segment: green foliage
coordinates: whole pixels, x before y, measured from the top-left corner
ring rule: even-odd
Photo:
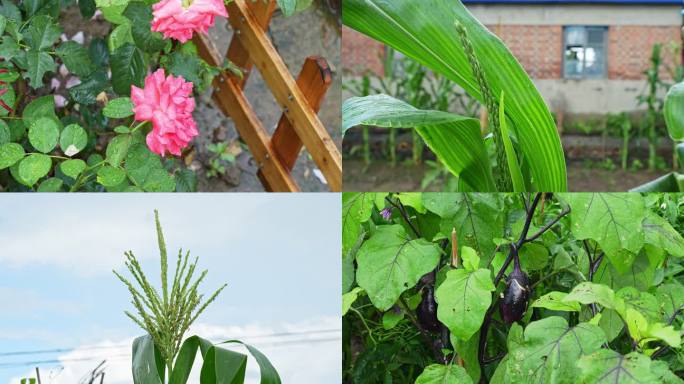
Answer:
[[[369,383],[380,381],[399,383],[431,382],[532,383],[571,383],[617,382],[630,374],[648,382],[679,383],[684,366],[677,361],[682,349],[681,330],[684,319],[684,215],[681,211],[684,197],[674,194],[607,193],[535,195],[459,193],[344,193],[342,216],[343,240],[343,290],[344,382]],[[507,326],[499,312],[507,275],[516,256],[529,279],[529,303],[522,319]],[[437,309],[431,314],[425,310],[426,292],[433,290]],[[437,331],[424,324],[430,314],[440,323]]]

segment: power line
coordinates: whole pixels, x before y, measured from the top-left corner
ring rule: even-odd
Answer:
[[[103,356],[93,356],[91,357],[43,360],[5,363],[0,363],[0,369],[16,368],[18,367],[39,365],[60,364],[74,362],[82,362],[103,359]],[[259,344],[255,345],[260,348],[281,347],[281,346],[303,344],[311,344],[338,341],[342,339],[339,337],[332,337],[330,338],[307,339],[276,341],[268,343]],[[107,361],[117,360],[131,357],[130,353],[118,354],[105,357]],[[219,345],[223,348],[230,349],[234,349],[241,346],[238,344],[218,344],[226,340],[221,339],[221,340],[212,341],[215,345]]]
[[[39,350],[22,351],[4,352],[0,352],[0,357],[14,356],[27,355],[61,353],[70,352],[76,349],[85,350],[90,350],[107,349],[118,348],[130,345],[127,343],[121,343],[105,346],[89,346],[51,349]],[[328,333],[335,332],[341,332],[341,329],[324,329],[320,330],[291,332],[285,332],[247,336],[242,336],[242,338],[249,339],[254,339],[270,337],[275,337],[292,336],[308,334]],[[225,339],[232,339],[238,337],[228,337]]]

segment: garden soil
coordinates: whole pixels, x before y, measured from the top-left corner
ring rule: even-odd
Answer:
[[[375,161],[364,172],[364,165],[362,161],[344,159],[344,190],[351,191],[420,191],[422,178],[427,170],[426,166],[415,166],[399,165],[392,167],[385,162]],[[586,168],[581,162],[569,162],[568,167],[568,184],[571,192],[594,191],[617,192],[623,192],[652,180],[662,175],[668,171],[649,172],[644,170],[638,171],[609,170],[597,168]],[[442,186],[434,183],[428,189],[428,191],[441,191]]]
[[[307,10],[288,18],[284,17],[277,11],[270,25],[268,33],[293,76],[296,77],[306,57],[316,55],[326,57],[333,70],[334,81],[327,94],[318,116],[339,148],[341,144],[340,126],[341,78],[337,71],[340,67],[340,27],[337,6],[329,6],[330,1],[322,0]],[[221,192],[233,191],[240,192],[263,191],[263,187],[256,175],[258,170],[255,161],[245,146],[240,143],[233,121],[221,113],[211,100],[211,91],[207,92],[197,98],[197,107],[194,115],[201,134],[194,142],[194,155],[189,165],[199,176],[198,191]],[[257,70],[251,72],[245,93],[257,114],[269,132],[273,132],[282,112]],[[105,37],[111,25],[104,21],[82,19],[77,7],[70,7],[64,11],[65,35],[70,38],[82,31],[86,43],[94,37]],[[324,191],[328,190],[316,165],[304,150],[292,172],[303,191]],[[211,155],[206,146],[218,142],[230,142],[229,151],[237,156],[234,164],[225,163],[226,174],[218,178],[208,178],[205,171]],[[210,31],[210,35],[220,52],[225,52],[233,34],[226,20],[217,19],[217,24]]]

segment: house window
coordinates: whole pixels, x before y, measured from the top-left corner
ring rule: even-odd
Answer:
[[[564,78],[606,78],[607,37],[608,27],[569,26],[564,28]]]

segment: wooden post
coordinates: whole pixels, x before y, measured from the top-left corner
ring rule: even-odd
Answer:
[[[234,37],[231,41],[226,55],[227,59],[243,70],[243,74],[242,78],[231,74],[231,79],[239,88],[243,88],[250,74],[253,64],[248,51],[242,44],[240,40]],[[247,4],[262,30],[266,31],[276,7],[276,0],[258,0],[249,2]]]
[[[287,191],[291,192],[300,190],[287,169],[281,164],[272,147],[268,133],[259,120],[251,106],[239,87],[232,81],[227,74],[223,73],[215,78],[213,84],[215,91],[212,97],[224,114],[231,116],[241,137],[248,145],[252,154],[268,182],[267,189],[275,191]],[[213,45],[205,36],[196,33],[193,40],[198,48],[199,55],[210,65],[218,65],[220,58]]]
[[[265,35],[257,19],[244,0],[234,0],[228,5],[229,19],[235,34],[249,53],[250,58],[257,67],[278,102],[284,110],[284,114],[290,121],[295,131],[324,175],[332,191],[340,191],[342,187],[342,161],[340,153],[314,111],[307,101],[304,94],[297,85],[279,54]]]
[[[275,0],[262,1],[234,0],[227,6],[230,22],[234,32],[226,57],[244,71],[243,78],[224,72],[213,80],[213,98],[222,112],[232,118],[241,137],[247,144],[259,167],[258,176],[267,191],[299,191],[298,187],[291,174],[298,155],[304,145],[327,180],[332,191],[340,191],[342,187],[342,162],[340,153],[316,114],[332,81],[332,72],[324,58],[312,57],[307,59],[296,82],[265,33],[276,6]],[[275,98],[284,110],[273,137],[269,136],[242,91],[253,65],[257,67]],[[206,36],[196,34],[193,39],[200,55],[209,65],[218,66],[222,61],[221,56]]]
[[[312,109],[316,112],[319,110],[325,95],[332,82],[332,72],[326,60],[321,57],[313,56],[307,58],[304,64],[297,80],[297,84],[302,91]],[[293,169],[303,144],[287,117],[283,114],[272,137],[272,142],[276,152],[283,162],[284,166],[289,170]]]

